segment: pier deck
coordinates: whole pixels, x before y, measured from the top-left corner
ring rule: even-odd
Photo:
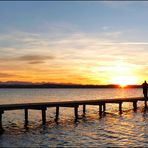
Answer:
[[[137,102],[140,101],[145,101],[144,97],[135,97],[137,98],[131,97],[133,98],[123,98],[107,99],[89,100],[74,101],[70,101],[54,102],[48,102],[34,103],[30,103],[12,104],[6,104],[0,105],[0,130],[3,130],[2,123],[2,115],[5,111],[12,110],[24,110],[25,116],[25,126],[27,126],[28,122],[28,110],[30,109],[41,110],[42,116],[42,124],[46,124],[46,109],[50,107],[55,107],[56,109],[55,121],[58,121],[59,115],[59,108],[62,107],[70,107],[74,108],[75,121],[76,120],[78,119],[78,108],[81,104],[83,107],[83,114],[85,114],[86,109],[86,105],[98,105],[99,107],[99,115],[102,116],[102,115],[106,110],[106,104],[109,103],[115,103],[119,104],[119,112],[121,115],[122,111],[122,103],[125,102],[132,102],[133,104],[133,108],[135,112],[137,109]]]

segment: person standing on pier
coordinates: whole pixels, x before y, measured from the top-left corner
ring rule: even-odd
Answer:
[[[143,93],[145,101],[145,107],[147,107],[147,91],[148,85],[146,81],[144,81],[144,83],[142,85],[143,89]]]

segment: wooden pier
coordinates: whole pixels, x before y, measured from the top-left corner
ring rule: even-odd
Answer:
[[[81,104],[83,107],[83,113],[85,116],[86,110],[86,105],[98,105],[99,107],[99,115],[101,116],[105,113],[106,109],[106,104],[113,103],[119,104],[119,113],[122,114],[122,104],[125,102],[131,102],[133,105],[133,110],[136,111],[137,109],[137,102],[140,101],[145,101],[144,97],[137,97],[135,98],[124,98],[106,99],[90,100],[72,101],[54,102],[33,103],[29,103],[13,104],[6,104],[0,105],[0,131],[3,131],[2,122],[2,115],[3,115],[5,111],[14,110],[24,110],[25,127],[26,126],[28,125],[28,110],[32,109],[35,110],[41,110],[42,118],[42,124],[45,125],[46,123],[46,112],[47,108],[53,107],[57,108],[56,109],[55,121],[58,121],[59,117],[59,108],[62,107],[70,107],[74,109],[74,113],[75,119],[76,121],[78,118],[78,109]]]

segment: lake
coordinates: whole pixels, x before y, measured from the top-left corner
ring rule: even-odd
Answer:
[[[76,122],[74,122],[73,108],[60,108],[60,118],[58,124],[54,122],[55,114],[55,108],[47,108],[47,122],[46,126],[42,126],[41,111],[35,110],[29,110],[29,122],[28,129],[24,127],[24,110],[12,111],[6,111],[3,115],[3,126],[5,130],[4,134],[0,135],[0,147],[67,147],[71,146],[86,147],[92,147],[96,146],[107,147],[139,147],[148,147],[148,111],[144,111],[143,107],[145,102],[139,102],[137,112],[132,111],[132,103],[123,103],[123,114],[119,116],[118,109],[118,104],[107,104],[106,111],[107,112],[104,117],[100,118],[98,113],[99,107],[97,106],[86,106],[86,115],[84,118],[82,115],[82,106],[79,107],[79,113],[80,119]],[[47,102],[58,101],[75,100],[100,99],[105,98],[105,99],[125,97],[139,97],[143,96],[141,88],[133,88],[129,89],[119,88],[99,88],[97,89],[0,89],[0,104],[15,103]]]

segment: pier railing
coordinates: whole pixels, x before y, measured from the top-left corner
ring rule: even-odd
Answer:
[[[123,102],[129,102],[133,103],[133,110],[136,111],[137,109],[137,102],[140,101],[145,101],[144,97],[139,97],[133,98],[133,97],[131,98],[123,98],[107,99],[89,100],[74,101],[70,101],[54,102],[48,102],[34,103],[30,103],[12,104],[1,104],[0,107],[0,130],[3,131],[2,122],[2,115],[3,115],[5,111],[12,110],[24,110],[25,122],[25,126],[29,125],[28,124],[28,110],[31,109],[37,110],[41,110],[42,118],[42,124],[45,125],[46,123],[46,112],[47,108],[53,107],[57,108],[56,109],[55,121],[58,121],[59,117],[59,108],[62,107],[69,107],[74,108],[74,112],[75,120],[79,119],[78,118],[78,109],[81,104],[83,107],[83,113],[85,116],[86,109],[86,105],[98,105],[99,107],[99,115],[101,116],[105,113],[106,109],[106,104],[110,103],[114,103],[119,104],[119,113],[122,114],[122,106]]]

